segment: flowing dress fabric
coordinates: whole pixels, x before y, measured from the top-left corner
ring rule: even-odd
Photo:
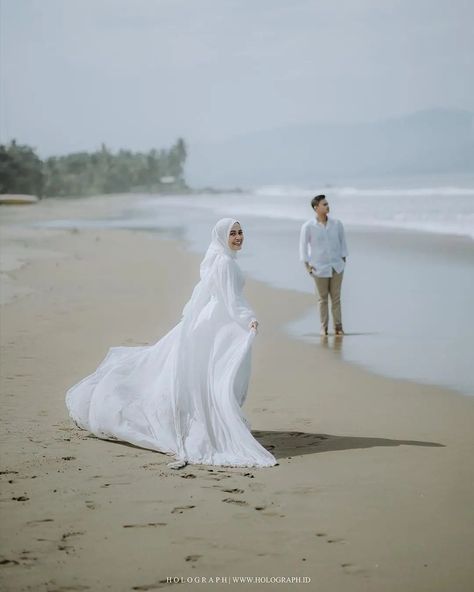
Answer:
[[[277,460],[251,434],[249,423],[242,409],[247,393],[251,367],[251,351],[256,332],[248,328],[255,316],[242,294],[244,278],[227,243],[228,234],[235,220],[226,218],[218,222],[213,231],[213,239],[201,266],[201,279],[184,309],[181,321],[167,334],[153,345],[137,347],[112,347],[95,372],[67,390],[66,403],[71,417],[80,428],[90,431],[99,438],[126,441],[138,446],[174,455],[176,459],[193,464],[257,467],[274,466]]]

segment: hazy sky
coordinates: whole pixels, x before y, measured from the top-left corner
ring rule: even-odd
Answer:
[[[166,146],[180,135],[193,142],[212,141],[253,130],[277,127],[292,123],[372,120],[432,107],[474,108],[473,41],[474,2],[470,0],[1,0],[1,83],[0,128],[2,142],[12,137],[37,147],[41,155],[97,148],[103,140],[112,148],[146,149]]]

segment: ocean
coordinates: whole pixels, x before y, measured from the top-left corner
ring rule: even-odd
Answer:
[[[370,182],[342,186],[306,187],[266,186],[244,192],[163,196],[159,195],[132,195],[129,206],[105,220],[52,220],[46,224],[50,227],[121,227],[156,232],[184,240],[191,250],[203,254],[209,242],[210,229],[218,218],[228,216],[238,219],[245,230],[245,245],[238,259],[247,275],[274,286],[314,294],[314,284],[297,258],[300,225],[313,215],[309,202],[314,194],[325,193],[331,208],[330,214],[343,222],[346,230],[349,253],[342,291],[343,318],[346,335],[343,339],[320,340],[316,301],[302,318],[297,318],[284,329],[292,336],[332,350],[335,355],[383,375],[451,388],[465,394],[474,394],[473,345],[474,315],[474,178],[465,177],[442,185],[401,182],[381,184]]]

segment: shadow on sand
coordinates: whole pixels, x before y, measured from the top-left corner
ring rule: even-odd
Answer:
[[[266,431],[252,430],[252,434],[260,443],[263,447],[270,451],[278,459],[316,453],[335,451],[360,449],[385,446],[401,446],[446,447],[440,443],[409,440],[394,440],[382,438],[377,438],[346,436],[340,436],[325,434],[318,434],[295,431]],[[142,448],[131,443],[114,438],[99,438],[92,434],[87,434],[84,438],[91,439],[106,440],[112,443],[140,450]]]
[[[359,449],[386,446],[398,446],[405,445],[410,446],[445,447],[440,443],[409,440],[396,440],[381,438],[377,438],[346,436],[340,436],[324,434],[318,434],[295,431],[260,431],[256,430],[251,432],[257,440],[277,458],[286,458],[294,456],[324,452]]]

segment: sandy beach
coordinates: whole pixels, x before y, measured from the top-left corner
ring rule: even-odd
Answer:
[[[57,230],[26,227],[30,221],[100,214],[111,207],[113,197],[70,200],[50,199],[31,206],[3,207],[0,230],[2,261],[1,362],[2,433],[1,500],[2,533],[0,571],[2,590],[43,592],[156,590],[180,586],[203,590],[286,590],[300,588],[325,592],[470,592],[474,587],[474,461],[474,399],[440,388],[382,377],[340,360],[331,336],[328,349],[290,339],[281,327],[302,315],[313,302],[312,296],[247,280],[246,293],[262,325],[253,354],[253,372],[246,408],[256,438],[277,457],[279,465],[265,470],[188,466],[180,471],[169,470],[167,456],[121,443],[100,440],[71,425],[64,402],[65,390],[97,367],[110,346],[152,344],[175,325],[198,277],[199,256],[187,251],[184,243],[133,230]],[[233,577],[266,577],[269,583],[239,583]],[[307,579],[293,584],[270,580],[277,577]],[[220,583],[204,583],[201,578],[228,578]]]

